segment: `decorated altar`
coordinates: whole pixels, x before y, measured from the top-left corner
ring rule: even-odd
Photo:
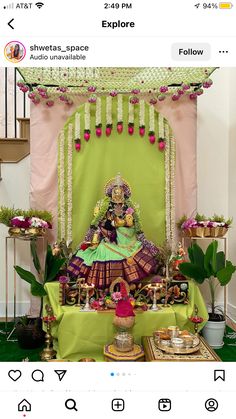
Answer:
[[[77,361],[84,357],[90,357],[100,361],[104,361],[103,352],[104,345],[113,341],[115,329],[112,323],[114,315],[114,311],[94,312],[84,312],[77,307],[73,306],[61,306],[58,304],[59,298],[59,283],[48,283],[45,287],[48,295],[45,299],[52,307],[57,320],[53,326],[52,333],[55,339],[54,344],[57,351],[57,358],[66,360]],[[136,343],[140,344],[142,336],[152,335],[153,331],[159,328],[171,325],[177,325],[182,329],[189,329],[193,332],[193,326],[189,319],[193,313],[195,303],[199,309],[199,314],[204,320],[200,327],[203,327],[208,317],[206,307],[202,296],[197,285],[191,280],[189,284],[190,303],[186,305],[182,304],[175,304],[166,308],[162,308],[158,312],[148,311],[136,310],[135,323],[133,330],[134,339]]]
[[[31,202],[34,207],[52,211],[54,224],[49,239],[55,245],[53,252],[62,240],[72,249],[62,273],[68,283],[73,280],[72,295],[82,279],[86,288],[106,290],[117,277],[124,278],[129,286],[140,284],[146,278],[148,290],[152,295],[152,304],[147,304],[147,311],[135,309],[135,322],[132,332],[135,344],[141,345],[142,336],[151,336],[155,330],[176,326],[181,330],[194,331],[191,319],[197,306],[200,321],[199,330],[203,327],[208,317],[206,306],[196,283],[183,277],[188,283],[188,298],[182,303],[168,305],[167,299],[156,301],[157,282],[153,278],[154,273],[161,276],[161,287],[167,289],[173,273],[169,269],[171,257],[175,254],[179,239],[176,224],[177,219],[186,212],[190,216],[196,212],[197,185],[196,180],[196,100],[213,84],[209,77],[215,68],[194,68],[92,69],[52,69],[21,69],[23,80],[18,83],[20,89],[30,97],[32,114],[31,130],[33,138],[31,150]],[[45,281],[44,286],[47,296],[43,299],[55,316],[51,326],[47,315],[48,346],[51,344],[50,327],[58,359],[75,361],[87,356],[102,361],[104,346],[113,341],[115,330],[113,323],[119,301],[113,311],[105,310],[92,311],[92,299],[87,291],[86,301],[81,302],[76,294],[77,302],[74,306],[61,304],[59,277],[55,275],[52,282]],[[131,289],[119,299],[131,305]],[[168,243],[170,253],[161,256],[162,243]],[[176,268],[182,259],[183,255],[177,255]],[[99,297],[95,302],[99,305]]]

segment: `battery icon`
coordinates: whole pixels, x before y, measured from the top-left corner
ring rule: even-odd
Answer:
[[[234,5],[230,2],[220,2],[219,4],[219,8],[222,9],[231,9],[233,6]]]

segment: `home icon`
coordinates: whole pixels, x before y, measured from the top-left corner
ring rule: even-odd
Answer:
[[[21,412],[25,411],[30,412],[31,410],[31,404],[25,399],[23,399],[18,405],[18,411]]]

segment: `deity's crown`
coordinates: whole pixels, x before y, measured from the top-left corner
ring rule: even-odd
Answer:
[[[129,197],[131,194],[131,188],[129,184],[122,178],[120,173],[118,173],[115,177],[109,180],[106,184],[104,188],[104,191],[106,195],[111,196],[112,190],[115,187],[121,187],[124,191],[125,196]]]

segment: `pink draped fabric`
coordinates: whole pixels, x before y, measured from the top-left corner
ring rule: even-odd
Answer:
[[[168,121],[173,131],[174,137],[176,144],[176,166],[175,189],[175,215],[177,220],[184,214],[190,217],[196,213],[197,205],[197,175],[196,152],[197,124],[197,101],[191,100],[187,97],[183,97],[177,102],[173,102],[171,98],[169,98],[162,102],[160,102],[155,105],[155,109],[163,115]]]
[[[57,221],[57,209],[58,203],[57,198],[58,194],[57,187],[57,141],[60,130],[63,128],[67,120],[77,107],[84,103],[85,99],[80,99],[72,106],[65,105],[61,103],[56,102],[53,108],[48,109],[45,105],[40,104],[36,105],[31,105],[31,123],[30,127],[31,143],[30,158],[31,156],[31,172],[30,195],[30,203],[31,207],[36,209],[52,211],[54,221],[53,228],[50,234],[49,240],[55,241],[57,235],[56,231]]]
[[[54,217],[54,228],[51,234],[50,240],[56,240],[57,196],[57,138],[67,119],[84,100],[83,98],[70,107],[60,103],[56,103],[54,107],[49,109],[40,104],[31,106],[31,180],[30,199],[31,207],[39,209],[46,209],[52,212]],[[160,111],[169,122],[173,130],[176,143],[176,220],[185,213],[189,216],[193,215],[196,210],[197,189],[196,168],[196,103],[188,98],[183,98],[178,102],[173,102],[170,98],[164,101],[155,105],[156,110]]]

